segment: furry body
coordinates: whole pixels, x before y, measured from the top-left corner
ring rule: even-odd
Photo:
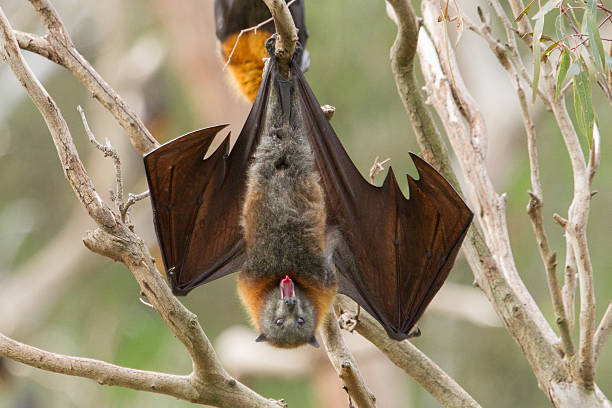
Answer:
[[[271,322],[279,316],[286,317],[273,305],[280,299],[278,286],[281,279],[287,274],[295,283],[298,305],[304,306],[299,312],[306,321],[303,329],[310,332],[301,337],[313,336],[337,290],[337,279],[326,242],[326,216],[323,192],[319,182],[319,176],[314,167],[313,156],[300,120],[291,121],[282,111],[277,88],[272,86],[272,93],[266,116],[266,124],[248,172],[247,190],[242,219],[247,255],[244,267],[238,278],[239,293],[255,325],[273,345],[283,347],[299,345],[299,334],[278,333],[276,341],[270,340]],[[291,99],[291,116],[302,114],[296,97]]]

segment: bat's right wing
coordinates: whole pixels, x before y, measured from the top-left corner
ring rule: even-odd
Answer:
[[[339,141],[302,74],[295,70],[291,73],[297,78],[297,91],[302,105],[309,138],[325,194],[328,224],[335,226],[339,233],[334,258],[340,277],[340,292],[352,297],[383,325],[390,337],[400,340],[408,337],[412,328],[443,283],[449,273],[472,218],[472,213],[451,185],[434,169],[418,156],[411,154],[420,178],[415,180],[408,176],[410,199],[404,198],[391,169],[382,187],[371,186],[360,174]]]

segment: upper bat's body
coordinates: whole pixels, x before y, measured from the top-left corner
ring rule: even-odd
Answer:
[[[223,61],[228,61],[228,67],[235,84],[239,90],[250,102],[254,101],[261,83],[264,64],[262,60],[268,56],[264,45],[267,39],[275,32],[274,23],[270,21],[258,28],[240,34],[241,30],[255,27],[271,18],[270,11],[262,0],[215,0],[215,13],[216,35],[220,42]],[[304,0],[295,0],[289,8],[297,28],[300,42],[305,48],[308,36],[304,20]],[[309,63],[308,55],[304,53],[303,58],[299,61],[302,71],[306,71]]]
[[[306,82],[296,61],[301,61],[301,48],[298,43],[288,81],[279,74],[273,51],[274,41],[267,42],[271,58],[250,114],[233,148],[229,150],[229,139],[208,158],[203,159],[214,137],[223,126],[198,130],[169,142],[144,157],[155,216],[156,229],[170,283],[175,294],[185,294],[198,285],[239,270],[238,290],[262,339],[280,347],[293,347],[306,343],[315,344],[314,332],[336,291],[350,296],[383,325],[390,337],[400,340],[406,337],[448,275],[472,217],[471,212],[444,178],[418,156],[411,155],[419,174],[419,181],[408,177],[410,200],[403,197],[391,169],[381,187],[373,186],[362,177],[344,150]]]

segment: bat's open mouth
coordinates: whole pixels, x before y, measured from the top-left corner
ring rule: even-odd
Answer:
[[[287,274],[283,280],[282,279],[280,285],[281,299],[290,298],[295,297],[294,285],[291,279]]]

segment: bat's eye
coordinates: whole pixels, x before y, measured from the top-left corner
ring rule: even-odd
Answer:
[[[298,326],[303,326],[305,321],[304,320],[302,317],[298,317],[296,321],[297,321]]]
[[[278,318],[275,323],[276,323],[277,326],[279,326],[283,325],[284,321],[285,320],[281,317],[282,318]]]

